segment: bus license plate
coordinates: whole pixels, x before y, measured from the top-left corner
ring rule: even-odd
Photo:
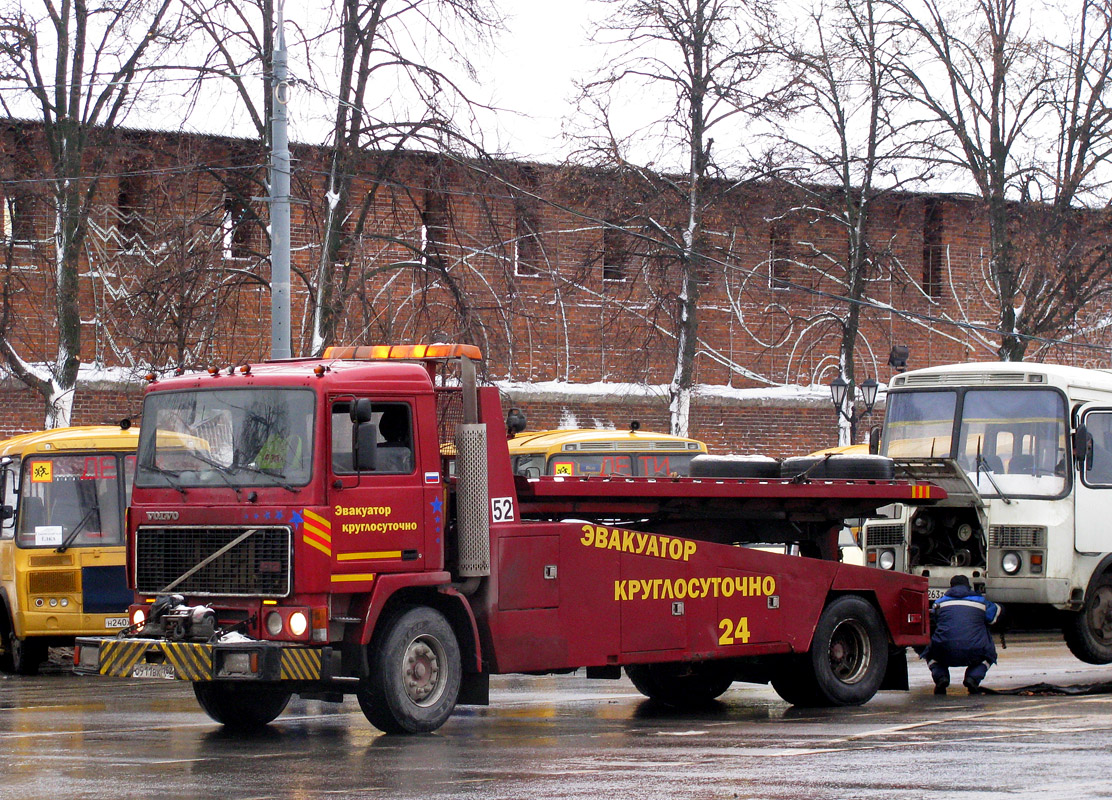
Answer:
[[[945,594],[945,590],[940,588],[928,588],[928,600],[933,601],[940,598]]]
[[[109,617],[105,619],[105,628],[113,629],[116,628],[124,628],[128,626],[128,617]]]
[[[135,666],[132,671],[132,677],[139,678],[154,678],[173,679],[176,677],[173,665],[169,664],[158,664],[140,663]]]

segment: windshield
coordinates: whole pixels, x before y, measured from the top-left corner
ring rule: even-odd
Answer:
[[[18,506],[17,543],[22,547],[77,547],[123,545],[122,512],[133,474],[134,456],[122,454],[30,456],[24,462]]]
[[[954,422],[959,396],[957,391],[900,392],[889,395],[882,454],[897,458],[956,457],[982,496],[1058,496],[1066,490],[1066,415],[1064,399],[1057,391],[1042,389],[968,389],[960,393],[961,407],[956,446],[953,440]]]
[[[313,443],[314,392],[306,389],[254,388],[179,392],[154,392],[144,402],[136,486],[174,488],[223,485],[235,489],[246,486],[305,485],[310,479]]]

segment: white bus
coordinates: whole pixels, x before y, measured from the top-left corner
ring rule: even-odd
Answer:
[[[942,594],[954,574],[965,574],[995,601],[1005,604],[1013,618],[1052,608],[1058,610],[1066,643],[1079,660],[1100,664],[1112,662],[1112,371],[1020,362],[949,365],[908,372],[891,380],[880,449],[895,461],[896,477],[910,476],[943,486],[949,499],[930,507],[889,506],[883,519],[871,519],[863,526],[862,541],[867,565],[928,576],[932,598]]]

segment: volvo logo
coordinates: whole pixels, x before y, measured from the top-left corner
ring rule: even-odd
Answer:
[[[179,516],[179,511],[146,511],[146,517],[148,521],[171,521],[178,520]]]

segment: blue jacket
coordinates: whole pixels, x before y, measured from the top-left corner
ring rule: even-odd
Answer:
[[[931,642],[922,657],[950,666],[967,666],[981,661],[996,662],[997,654],[988,626],[997,621],[1001,612],[1001,608],[963,584],[952,587],[932,605],[931,614],[934,625]]]

